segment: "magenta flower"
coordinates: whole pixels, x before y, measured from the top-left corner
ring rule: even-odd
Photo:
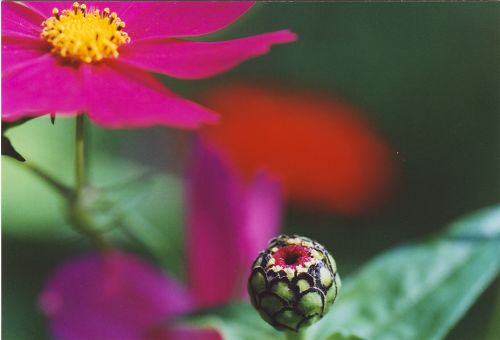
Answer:
[[[215,153],[203,146],[198,146],[191,164],[187,185],[187,263],[189,280],[188,287],[184,287],[144,261],[132,255],[116,252],[100,255],[87,255],[71,260],[57,269],[48,281],[40,297],[41,308],[49,319],[51,333],[58,339],[132,340],[139,339],[220,339],[220,334],[214,330],[186,328],[175,324],[173,318],[201,307],[214,306],[242,297],[249,267],[255,254],[266,245],[268,239],[279,232],[280,220],[280,197],[278,185],[263,174],[258,175],[249,187],[244,187],[237,177]]]
[[[297,36],[286,30],[221,42],[193,42],[182,37],[203,35],[222,29],[234,21],[252,6],[252,2],[86,2],[88,5],[68,2],[2,2],[2,83],[3,89],[2,120],[13,121],[25,117],[55,113],[68,115],[87,111],[91,120],[104,127],[118,128],[127,127],[143,127],[159,124],[192,129],[202,123],[217,121],[217,115],[204,107],[175,95],[149,72],[158,72],[175,78],[192,79],[207,77],[229,70],[246,60],[267,53],[272,45],[294,41]]]

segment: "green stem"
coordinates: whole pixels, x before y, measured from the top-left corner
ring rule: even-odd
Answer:
[[[305,338],[305,333],[300,331],[296,332],[292,331],[285,331],[285,338],[288,340],[304,340]]]
[[[85,144],[84,121],[84,114],[79,114],[76,118],[75,137],[76,135],[75,146],[75,169],[76,189],[77,195],[80,195],[86,184],[85,163]]]
[[[92,220],[88,216],[82,208],[80,203],[75,200],[71,207],[70,212],[70,222],[73,226],[76,231],[82,235],[90,240],[99,251],[105,251],[110,249],[110,245],[95,228],[92,224]]]
[[[76,231],[91,240],[99,250],[106,250],[110,248],[110,246],[93,224],[92,218],[87,215],[85,209],[85,191],[87,182],[85,169],[85,147],[84,118],[84,114],[80,114],[76,117],[75,140],[75,194],[70,207],[70,220]]]

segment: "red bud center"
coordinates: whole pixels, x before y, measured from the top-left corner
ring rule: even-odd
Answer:
[[[307,262],[311,260],[310,252],[308,248],[301,245],[288,245],[278,249],[274,254],[273,257],[275,260],[275,265],[278,265],[284,267],[294,268]]]

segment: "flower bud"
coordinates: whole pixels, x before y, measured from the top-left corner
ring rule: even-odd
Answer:
[[[248,289],[252,303],[264,320],[277,329],[284,330],[298,331],[316,322],[326,314],[337,297],[341,284],[334,259],[323,246],[308,238],[295,235],[291,236],[282,235],[269,241],[268,248],[261,252],[253,264],[252,271],[248,283]]]

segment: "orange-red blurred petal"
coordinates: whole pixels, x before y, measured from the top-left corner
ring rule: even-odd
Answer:
[[[204,99],[204,104],[222,115],[221,124],[203,128],[201,134],[221,149],[246,178],[251,178],[256,169],[263,168],[282,181],[286,196],[293,201],[323,208],[332,209],[341,214],[352,215],[364,213],[378,206],[391,188],[394,177],[394,153],[356,109],[331,97],[318,93],[245,83],[229,83],[209,90]]]

